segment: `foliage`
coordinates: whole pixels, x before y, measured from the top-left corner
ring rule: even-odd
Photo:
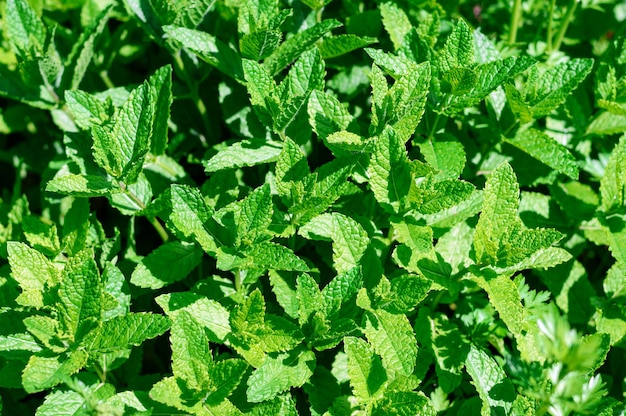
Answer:
[[[174,1],[170,0],[7,0],[0,3],[3,33],[0,57],[0,413],[42,415],[450,415],[615,415],[624,413],[626,244],[626,6],[610,0],[508,2],[321,0]]]

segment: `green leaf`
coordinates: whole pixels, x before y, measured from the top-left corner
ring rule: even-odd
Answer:
[[[231,333],[230,318],[229,310],[216,301],[191,292],[175,292],[162,295],[156,298],[156,301],[162,308],[168,316],[175,318],[178,312],[184,311],[194,318],[197,322],[203,326],[210,341],[218,343],[224,343],[225,339]]]
[[[268,238],[268,228],[272,220],[273,210],[272,199],[270,193],[270,187],[266,184],[255,190],[237,205],[240,209],[235,212],[235,222],[237,226],[237,238],[242,240],[243,244],[248,245],[256,243]]]
[[[282,150],[282,146],[280,143],[261,139],[252,139],[234,143],[220,151],[204,163],[206,173],[218,172],[222,170],[253,166],[276,161]]]
[[[153,289],[159,289],[165,286],[185,278],[194,269],[200,264],[203,252],[197,245],[180,242],[175,241],[161,245],[141,261],[132,273],[130,282],[136,286]]]
[[[461,174],[465,166],[466,160],[466,155],[462,144],[456,141],[437,142],[429,141],[419,146],[420,150],[423,155],[426,162],[439,171],[436,177],[443,179],[457,179]]]
[[[66,103],[72,115],[77,126],[84,130],[89,130],[93,124],[99,125],[105,123],[110,117],[113,110],[110,102],[104,102],[89,93],[79,90],[66,90],[65,95]]]
[[[47,395],[42,405],[37,408],[36,416],[48,416],[57,415],[70,416],[79,415],[82,408],[86,405],[85,398],[80,393],[72,391],[55,391]]]
[[[322,58],[327,59],[337,57],[372,44],[377,42],[377,38],[367,37],[368,36],[363,37],[350,34],[342,34],[336,36],[324,37],[318,45]]]
[[[382,19],[382,22],[386,30],[389,34],[394,46],[394,49],[397,50],[401,48],[404,42],[405,37],[412,29],[412,25],[404,11],[396,4],[389,2],[385,2],[380,5],[380,11]]]
[[[86,249],[70,258],[64,269],[58,292],[60,302],[57,307],[61,324],[69,337],[70,341],[77,341],[84,327],[90,328],[94,322],[101,321],[103,300],[102,291],[102,283],[94,257],[93,249]]]
[[[102,176],[90,175],[78,175],[59,171],[59,174],[57,175],[46,184],[46,191],[75,196],[80,197],[93,197],[107,195],[115,192],[119,192],[119,187],[107,178]]]
[[[532,156],[543,163],[573,179],[578,179],[578,166],[575,159],[565,147],[546,134],[538,130],[530,128],[528,129],[519,130],[513,138],[505,138],[504,140]]]
[[[300,258],[290,249],[282,245],[266,241],[251,245],[242,252],[243,256],[239,255],[233,255],[226,251],[219,250],[217,267],[222,270],[230,270],[234,269],[249,270],[263,270],[308,271],[309,269],[305,261]]]
[[[207,204],[199,190],[188,186],[173,184],[170,188],[163,193],[153,204],[152,209],[156,210],[158,215],[166,221],[169,228],[186,238],[192,238],[200,244],[204,251],[212,255],[217,252],[217,242],[215,236],[209,227],[209,223],[214,212]]]
[[[22,382],[24,389],[29,393],[41,392],[69,379],[70,376],[77,372],[87,364],[88,355],[85,351],[77,350],[64,357],[59,356],[53,357],[41,357],[35,355],[31,356],[22,374]]]
[[[56,285],[62,280],[59,272],[50,260],[38,251],[31,248],[23,243],[11,241],[7,243],[8,261],[11,268],[11,276],[20,286],[22,292],[16,300],[19,304],[40,308],[44,306],[44,296],[43,292]]]
[[[342,273],[347,272],[357,266],[369,243],[369,239],[367,234],[360,224],[353,219],[342,214],[333,212],[319,215],[300,228],[298,233],[306,238],[316,240],[327,240],[329,239],[333,241],[333,264],[338,273]]]
[[[368,343],[361,339],[347,336],[344,340],[344,348],[347,355],[347,369],[351,386],[355,395],[363,401],[382,396],[386,388],[388,378],[379,356],[375,354],[372,348]]]
[[[402,391],[391,391],[386,393],[384,397],[376,402],[371,414],[373,416],[384,416],[390,414],[407,415],[436,416],[437,412],[428,399],[423,393]]]
[[[212,65],[222,72],[238,81],[244,81],[243,71],[241,58],[237,51],[211,34],[197,30],[170,25],[162,27],[168,38],[173,39],[180,43],[184,47],[197,55],[199,58]]]
[[[348,110],[342,105],[336,97],[325,92],[313,90],[308,102],[308,107],[309,123],[313,129],[320,138],[325,139],[332,134],[346,129],[352,120],[352,117]]]
[[[459,20],[446,41],[443,48],[438,53],[437,58],[438,70],[442,73],[458,68],[467,67],[474,63],[475,58],[474,53],[474,42],[470,27],[464,20]]]
[[[383,310],[376,310],[375,312],[365,312],[365,325],[364,332],[368,340],[375,350],[382,358],[384,366],[388,373],[394,377],[402,376],[407,377],[411,375],[414,369],[418,351],[417,342],[410,324],[406,315],[398,315],[392,314]]]
[[[73,47],[63,72],[62,86],[68,90],[74,90],[78,88],[82,81],[86,73],[94,55],[94,47],[107,24],[112,9],[112,5],[107,5],[94,20],[81,34],[79,38]]]
[[[482,350],[472,345],[468,354],[466,364],[467,371],[471,377],[483,403],[481,413],[486,416],[494,414],[494,412],[503,412],[508,415],[512,408],[513,403],[517,397],[515,389],[509,378],[495,360]]]
[[[150,145],[150,150],[152,154],[156,156],[164,154],[167,147],[168,137],[168,124],[170,117],[170,108],[173,100],[172,89],[172,67],[168,65],[159,69],[155,73],[149,80],[149,84],[151,96],[151,101],[154,102],[154,112]]]
[[[282,37],[282,33],[277,30],[264,30],[246,34],[240,39],[240,49],[243,57],[257,61],[259,61],[267,57],[273,53],[280,44]]]
[[[208,376],[210,369],[213,364],[213,359],[209,347],[209,341],[203,329],[189,313],[184,310],[180,310],[173,319],[170,334],[170,340],[172,351],[172,371],[175,377],[184,380],[188,388],[200,392],[205,390],[209,382]]]
[[[513,109],[521,118],[523,124],[529,121],[528,116],[535,118],[549,115],[555,109],[563,103],[574,90],[589,74],[593,66],[593,59],[581,58],[575,58],[550,67],[538,64],[530,68],[527,81],[519,99],[521,99],[520,108],[514,106]],[[513,98],[509,93],[514,93],[511,88],[507,88],[507,95],[509,99]]]
[[[446,114],[453,115],[477,104],[508,80],[523,72],[535,62],[531,59],[526,57],[508,57],[504,59],[484,63],[477,66],[470,72],[473,74],[472,82],[468,89],[461,94],[453,95],[444,110]]]
[[[276,163],[275,173],[276,177],[276,187],[279,195],[283,201],[288,207],[300,202],[304,196],[305,190],[303,179],[311,173],[305,156],[299,146],[292,140],[288,138],[284,143],[283,148]]]
[[[330,319],[339,312],[342,305],[347,303],[351,299],[355,297],[358,291],[362,287],[363,281],[363,273],[361,268],[357,267],[336,276],[325,286],[321,293],[324,313]]]
[[[626,136],[622,136],[617,145],[613,148],[600,183],[600,189],[602,208],[607,213],[623,207],[626,202]]]
[[[102,353],[113,352],[125,349],[131,346],[138,346],[147,339],[156,337],[164,333],[170,326],[170,320],[162,315],[147,313],[130,313],[123,316],[118,316],[102,323],[100,328],[89,341],[86,346],[89,351],[93,353]]]
[[[32,48],[38,49],[41,54],[45,45],[46,31],[45,26],[26,0],[8,0],[6,3],[6,15],[5,22],[8,37],[19,55],[26,55]]]
[[[26,216],[22,218],[22,228],[24,232],[24,235],[31,246],[37,250],[42,252],[46,255],[52,257],[56,256],[60,250],[60,245],[57,233],[57,226],[53,223],[44,222],[43,220],[33,216]]]
[[[299,32],[284,42],[269,56],[265,60],[264,65],[267,69],[267,72],[273,76],[275,76],[281,71],[298,58],[301,54],[309,49],[325,34],[335,28],[342,26],[342,24],[336,20],[332,19],[327,19],[309,28]]]
[[[372,123],[370,127],[370,135],[382,134],[387,125],[392,126],[404,144],[413,134],[419,123],[424,112],[426,100],[429,90],[431,75],[430,65],[426,62],[418,65],[410,63],[407,67],[406,72],[387,90],[383,89],[377,93],[373,90],[372,111]],[[386,81],[372,79],[372,89],[378,89],[377,83],[386,83]],[[378,99],[375,95],[381,95]]]
[[[377,201],[389,210],[397,213],[401,211],[409,192],[412,180],[412,175],[409,161],[404,144],[399,135],[391,128],[389,127],[384,130],[375,143],[368,168],[368,174],[370,181],[370,186]]]
[[[248,386],[246,393],[249,401],[256,403],[272,399],[282,392],[294,387],[300,387],[306,383],[313,373],[316,363],[315,354],[311,351],[299,351],[295,350],[287,354],[281,354],[274,358],[267,357],[264,363],[252,373],[247,382]]]
[[[485,186],[483,207],[474,236],[474,246],[477,262],[498,260],[498,252],[512,231],[517,225],[518,220],[517,211],[519,203],[519,187],[513,170],[508,163],[503,163],[495,170],[490,175]]]
[[[125,103],[119,110],[111,124],[106,124],[102,126],[96,125],[92,126],[93,148],[93,155],[96,163],[112,176],[129,184],[135,183],[142,169],[146,154],[149,150],[155,106],[149,82],[146,82],[133,90]]]

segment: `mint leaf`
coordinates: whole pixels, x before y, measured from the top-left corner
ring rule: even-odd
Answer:
[[[535,129],[520,130],[513,138],[504,140],[515,146],[556,170],[574,179],[578,179],[578,167],[574,158],[566,148],[558,143],[552,138],[541,132]]]
[[[375,354],[372,347],[368,343],[361,339],[347,336],[344,340],[344,346],[348,361],[347,368],[351,386],[355,395],[362,400],[367,400],[373,398],[380,397],[385,390],[388,377],[380,357]]]
[[[8,0],[6,4],[6,22],[8,22],[7,29],[8,35],[14,48],[19,55],[25,55],[29,54],[31,50],[38,50],[42,54],[45,43],[46,30],[42,22],[26,0]]]
[[[497,409],[502,409],[506,412],[510,411],[517,396],[513,385],[507,376],[492,358],[485,352],[472,345],[469,352],[466,364],[468,372],[472,378],[483,403],[482,408],[482,414],[486,415],[490,414]],[[493,393],[494,388],[498,391],[497,395]]]
[[[22,383],[25,390],[30,393],[39,392],[54,386],[69,379],[70,376],[77,372],[87,364],[88,355],[85,351],[76,350],[63,357],[49,357],[31,356],[26,366],[22,375]]]
[[[44,306],[44,291],[58,284],[61,280],[61,275],[54,265],[42,254],[23,243],[15,242],[7,242],[8,259],[11,270],[12,277],[19,285],[22,291],[16,301],[25,306],[31,306],[36,308],[40,308]]]
[[[275,76],[282,70],[298,58],[304,52],[310,48],[325,34],[333,29],[341,26],[341,23],[333,19],[329,19],[321,22],[295,35],[284,42],[269,56],[264,60],[264,65],[270,75]]]
[[[241,59],[238,53],[227,44],[210,34],[202,31],[171,25],[166,25],[163,29],[168,38],[174,39],[206,62],[214,66],[226,75],[230,76],[239,81],[244,81]]]
[[[336,270],[340,273],[346,272],[357,266],[367,247],[368,243],[367,234],[358,222],[342,214],[336,213],[330,213],[317,216],[299,229],[299,234],[307,238],[317,240],[325,240],[329,239],[333,241],[333,263]]]
[[[157,289],[183,279],[200,263],[202,256],[202,250],[198,248],[195,244],[187,244],[179,242],[171,242],[161,246],[151,253],[138,264],[132,274],[130,282],[137,286],[146,288]]]
[[[251,139],[235,143],[221,150],[211,158],[205,162],[205,171],[208,173],[217,172],[223,170],[257,165],[275,161],[281,152],[282,147],[280,143],[258,139]]]
[[[102,322],[101,326],[87,344],[87,349],[93,353],[102,353],[111,352],[139,345],[147,339],[151,339],[164,333],[170,326],[170,321],[165,317],[160,315],[148,313],[130,313],[126,315],[115,317],[107,321]]]
[[[274,358],[267,358],[263,364],[253,372],[247,382],[248,386],[246,393],[248,400],[252,402],[259,402],[272,399],[282,392],[294,387],[301,387],[311,376],[315,367],[316,362],[314,353],[310,351],[299,351],[295,350],[288,354],[281,354]]]
[[[612,152],[605,169],[604,175],[601,180],[600,189],[602,207],[605,212],[610,212],[613,210],[618,209],[624,206],[626,194],[625,190],[626,184],[624,177],[624,172],[626,172],[626,163],[623,161],[626,156],[626,139],[623,135],[619,142],[615,147]]]
[[[365,325],[364,332],[368,340],[375,350],[382,358],[386,370],[393,378],[403,376],[407,377],[413,373],[418,350],[417,343],[409,322],[405,315],[395,315],[383,310],[377,310],[377,311],[365,313]]]

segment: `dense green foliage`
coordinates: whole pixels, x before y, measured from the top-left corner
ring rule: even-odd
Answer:
[[[415,0],[8,0],[0,2],[3,17],[0,53],[0,409],[6,415],[457,415],[624,415],[626,315],[626,4],[609,0],[484,2]]]

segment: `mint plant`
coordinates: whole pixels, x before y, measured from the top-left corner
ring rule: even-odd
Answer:
[[[7,0],[1,3],[3,36],[0,45],[0,305],[0,413],[40,415],[496,415],[623,415],[626,335],[626,141],[624,4],[612,1],[490,2],[275,0],[204,1],[138,0]]]

